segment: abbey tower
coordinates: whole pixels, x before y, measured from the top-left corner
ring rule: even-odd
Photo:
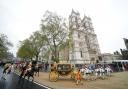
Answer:
[[[92,25],[92,22],[90,17],[84,16],[82,20],[80,17],[80,16],[79,12],[74,12],[76,11],[72,10],[71,15],[69,17],[69,23],[70,29],[68,29],[73,31],[73,32],[71,36],[73,44],[72,50],[70,50],[69,55],[69,59],[70,63],[77,64],[81,64],[93,62],[95,63],[98,60],[100,59],[98,58],[101,53],[100,52],[99,44],[98,43],[97,36],[94,31],[94,29]]]

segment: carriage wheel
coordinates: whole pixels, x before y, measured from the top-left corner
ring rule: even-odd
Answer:
[[[56,82],[58,78],[59,77],[58,72],[55,71],[51,71],[49,75],[49,80],[52,82]]]
[[[71,79],[75,80],[76,74],[76,73],[72,71],[71,74]]]

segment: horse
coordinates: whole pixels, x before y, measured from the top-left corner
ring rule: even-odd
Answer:
[[[20,80],[23,76],[25,78],[27,75],[28,79],[28,81],[31,76],[34,80],[34,75],[33,77],[35,69],[35,65],[32,64],[32,65],[28,63],[27,63],[21,67],[21,73],[19,77],[20,77]]]
[[[21,80],[22,76],[24,76],[26,70],[28,65],[28,63],[26,64],[23,65],[23,64],[19,66],[19,68],[21,72],[20,76],[19,77]]]
[[[32,78],[32,82],[34,80],[34,76],[35,68],[33,67],[32,66],[31,70],[27,71],[24,76],[25,77],[23,78],[28,77],[28,81],[29,80],[31,76]]]
[[[37,73],[39,77],[39,73],[42,68],[42,64],[36,64],[34,71],[35,71],[35,77]]]
[[[35,66],[34,72],[35,71],[34,73],[35,77],[37,73],[39,77],[39,69],[40,71],[39,66]]]

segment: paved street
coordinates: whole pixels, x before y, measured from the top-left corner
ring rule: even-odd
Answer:
[[[9,74],[6,76],[6,80],[5,81],[2,77],[1,79],[2,73],[2,69],[0,66],[0,89],[51,89],[49,88],[48,88],[42,85],[36,84],[32,82],[27,81],[29,80],[23,79],[19,80],[19,79],[18,75],[14,74]]]
[[[43,84],[45,85],[53,88],[54,89],[127,89],[128,87],[128,77],[127,79],[128,72],[126,71],[122,72],[118,72],[112,73],[112,76],[111,77],[107,77],[107,78],[103,80],[99,79],[95,81],[88,80],[90,81],[83,80],[83,85],[76,86],[76,85],[75,81],[71,80],[70,77],[71,76],[62,77],[60,76],[58,80],[56,81],[58,82],[50,82],[49,79],[49,72],[40,72],[40,76],[35,76],[35,81],[40,82],[38,83]],[[44,88],[40,86],[27,81],[23,79],[19,81],[19,79],[17,75],[15,74],[11,74],[7,76],[6,80],[2,79],[1,78],[2,69],[0,67],[0,89],[47,89],[49,88]]]

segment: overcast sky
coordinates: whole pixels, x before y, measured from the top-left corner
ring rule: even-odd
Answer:
[[[100,48],[102,53],[113,53],[113,52],[122,48],[124,49],[125,47],[123,40],[123,38],[128,38],[128,0],[0,0],[0,33],[3,33],[7,35],[9,39],[14,45],[14,47],[10,50],[15,54],[17,50],[18,42],[24,40],[24,39],[29,37],[32,33],[33,32],[40,29],[40,24],[44,14],[46,10],[53,11],[51,12],[56,12],[57,14],[62,16],[68,19],[68,17],[73,9],[81,14],[81,18],[82,16],[83,18],[84,14],[91,17],[95,32],[97,36],[99,43]]]

